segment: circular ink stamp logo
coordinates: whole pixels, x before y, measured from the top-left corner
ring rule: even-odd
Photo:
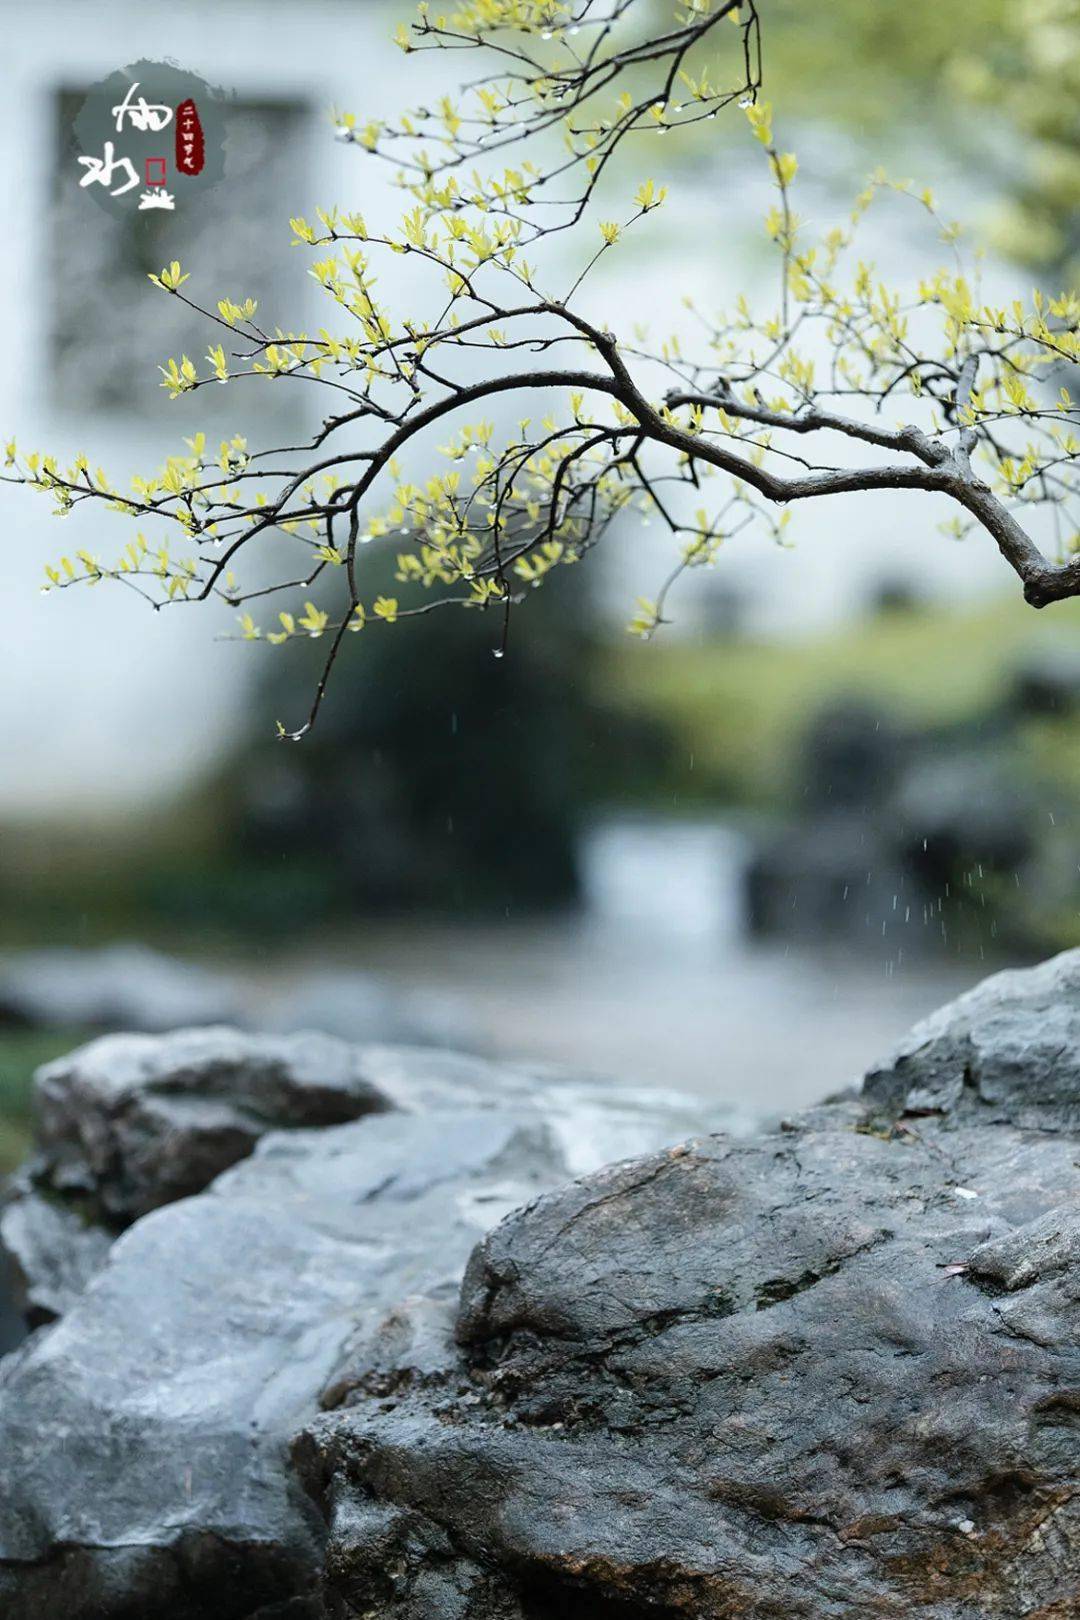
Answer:
[[[115,215],[183,210],[199,193],[223,180],[225,172],[225,96],[196,75],[172,65],[144,60],[120,69],[90,89],[73,121],[73,182],[103,208]]]

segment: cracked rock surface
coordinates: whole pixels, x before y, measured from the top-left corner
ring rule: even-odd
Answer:
[[[357,1049],[324,1035],[254,1036],[223,1026],[155,1036],[130,1034],[103,1037],[39,1069],[34,1080],[35,1135],[41,1170],[53,1190],[92,1198],[107,1218],[125,1224],[155,1208],[202,1189],[222,1170],[248,1154],[264,1133],[274,1128],[339,1124],[390,1105],[363,1072]]]
[[[815,1110],[776,1133],[741,1142],[712,1136],[589,1175],[510,1214],[471,1255],[451,1346],[414,1355],[407,1336],[383,1349],[383,1382],[346,1392],[343,1406],[308,1426],[293,1448],[297,1466],[330,1525],[323,1599],[331,1616],[412,1620],[885,1620],[1065,1620],[1080,1613],[1080,952],[1025,973],[1000,975],[931,1019],[870,1075],[862,1097]]]
[[[200,1620],[900,1620],[1073,1620],[1080,1602],[1080,951],[1024,973],[998,975],[920,1026],[849,1096],[751,1137],[708,1135],[680,1102],[443,1054],[361,1048],[352,1061],[381,1108],[344,1124],[271,1131],[203,1191],[136,1217],[82,1282],[61,1222],[52,1247],[71,1262],[64,1314],[0,1365],[0,1612],[14,1620]]]
[[[289,1440],[324,1405],[383,1388],[394,1355],[422,1365],[442,1357],[450,1340],[462,1270],[477,1239],[511,1209],[613,1153],[637,1152],[703,1123],[694,1106],[568,1075],[544,1075],[447,1053],[351,1047],[322,1037],[270,1039],[217,1030],[101,1040],[38,1073],[39,1159],[4,1215],[4,1237],[23,1270],[33,1315],[53,1319],[0,1364],[0,1612],[6,1620],[241,1620],[303,1620],[326,1613],[319,1590],[327,1526],[290,1462]]]

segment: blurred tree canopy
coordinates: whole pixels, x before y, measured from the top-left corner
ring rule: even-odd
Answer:
[[[899,5],[863,0],[833,0],[825,7],[809,7],[801,0],[772,0],[767,9],[766,72],[770,90],[788,114],[817,121],[835,121],[876,141],[908,137],[915,145],[929,137],[948,141],[1002,197],[990,226],[996,245],[1016,260],[1055,278],[1075,278],[1080,256],[1080,0],[964,0],[960,5],[918,0]]]
[[[663,724],[645,715],[635,716],[600,691],[602,649],[586,597],[565,575],[539,594],[534,611],[516,618],[507,657],[493,662],[487,628],[477,614],[434,615],[420,639],[403,634],[361,638],[329,693],[320,724],[302,748],[282,749],[273,738],[273,720],[292,701],[297,669],[273,659],[258,701],[260,726],[209,788],[222,838],[215,864],[183,879],[189,903],[231,925],[273,926],[280,913],[283,873],[291,874],[290,918],[301,923],[360,912],[451,911],[459,915],[547,909],[573,900],[577,889],[576,848],[580,820],[599,799],[641,796],[668,775],[673,741]],[[309,681],[318,677],[319,648],[313,645],[306,660]]]

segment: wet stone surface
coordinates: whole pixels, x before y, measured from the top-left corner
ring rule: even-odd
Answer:
[[[271,1131],[203,1191],[135,1218],[64,1310],[0,1367],[0,1593],[6,1615],[302,1617],[306,1620],[605,1620],[1062,1619],[1080,1612],[1080,1042],[1080,952],[1025,973],[998,976],[917,1028],[854,1095],[747,1138],[705,1133],[683,1103],[446,1055],[361,1049],[357,1067],[381,1109],[344,1124]]]

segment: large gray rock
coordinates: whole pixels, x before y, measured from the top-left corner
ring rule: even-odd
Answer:
[[[387,1046],[355,1047],[324,1035],[260,1036],[225,1028],[178,1031],[166,1036],[120,1035],[101,1038],[40,1069],[35,1077],[36,1154],[11,1183],[0,1206],[0,1251],[6,1254],[15,1298],[31,1327],[60,1316],[103,1262],[113,1238],[141,1214],[207,1188],[214,1177],[249,1153],[270,1129],[315,1127],[347,1121],[384,1109],[421,1112],[542,1107],[568,1175],[700,1125],[700,1109],[673,1093],[663,1096],[563,1072],[489,1063],[464,1054]]]
[[[0,1259],[6,1260],[5,1296],[27,1325],[34,1328],[61,1315],[106,1261],[116,1231],[79,1208],[79,1203],[57,1195],[39,1185],[26,1170],[13,1179],[0,1204]],[[9,1331],[10,1349],[25,1335]]]
[[[57,1326],[34,1337],[0,1372],[0,1604],[10,1617],[39,1614],[43,1600],[65,1593],[65,1617],[121,1614],[246,1615],[309,1592],[318,1571],[321,1520],[284,1465],[290,1433],[317,1409],[318,1396],[363,1324],[420,1288],[452,1305],[464,1260],[487,1223],[556,1178],[560,1170],[538,1122],[492,1111],[420,1118],[393,1114],[332,1130],[267,1138],[258,1154],[220,1180],[211,1193],[172,1205],[137,1223],[113,1248],[109,1262]]]
[[[334,1094],[395,1108],[340,1126],[271,1132],[207,1190],[137,1218],[89,1278],[60,1278],[63,1316],[0,1364],[0,1610],[7,1619],[105,1620],[109,1617],[309,1617],[324,1612],[318,1591],[326,1524],[289,1461],[289,1439],[327,1406],[394,1387],[398,1360],[438,1363],[450,1353],[460,1279],[473,1244],[505,1213],[614,1152],[637,1152],[702,1121],[678,1098],[637,1097],[588,1078],[536,1074],[448,1054],[376,1048],[358,1051],[327,1042],[320,1066],[295,1063],[283,1095],[326,1105],[322,1088],[335,1079]],[[57,1112],[45,1111],[43,1145],[59,1165],[92,1172],[94,1195],[122,1187],[125,1216],[176,1189],[173,1159],[156,1148],[127,1157],[115,1131],[115,1099],[150,1121],[136,1142],[155,1144],[160,1100],[203,1099],[207,1071],[215,1106],[229,1098],[242,1115],[261,1095],[264,1121],[279,1072],[258,1067],[269,1044],[238,1036],[231,1081],[221,1061],[224,1032],[146,1042],[96,1043],[42,1081]],[[219,1062],[198,1067],[191,1057],[216,1042]],[[94,1152],[103,1129],[121,1156]],[[45,1290],[54,1273],[38,1259],[37,1285]],[[82,1115],[97,1122],[89,1132],[75,1128]]]
[[[167,1036],[119,1035],[102,1037],[39,1069],[34,1078],[35,1141],[38,1152],[38,1175],[53,1191],[85,1197],[108,1219],[123,1225],[155,1208],[205,1188],[217,1174],[250,1152],[260,1137],[272,1128],[341,1124],[392,1104],[364,1074],[358,1050],[323,1035],[255,1036],[224,1027],[178,1031]]]
[[[148,1211],[204,1189],[218,1174],[248,1154],[268,1130],[336,1124],[395,1105],[365,1075],[357,1049],[321,1034],[271,1038],[213,1026],[159,1037],[135,1034],[104,1036],[39,1069],[34,1079],[36,1156],[11,1183],[0,1205],[0,1250],[6,1255],[13,1296],[32,1327],[59,1316],[101,1265],[117,1232]]]
[[[864,1086],[869,1103],[887,1114],[942,1115],[965,1120],[1012,1123],[1043,1130],[1080,1131],[1080,950],[1066,951],[1032,969],[1000,972],[916,1025],[884,1063],[871,1070]]]
[[[363,1049],[358,1071],[393,1109],[342,1126],[270,1133],[207,1190],[136,1219],[61,1318],[0,1365],[0,1609],[11,1618],[245,1620],[1011,1620],[1065,1620],[1080,1612],[1080,1287],[1079,952],[1028,973],[998,977],[936,1016],[869,1076],[865,1090],[749,1139],[698,1135],[658,1153],[656,1143],[697,1129],[688,1109],[588,1082],[431,1053]],[[632,1155],[602,1170],[598,1156]]]
[[[779,1132],[740,1143],[714,1136],[601,1171],[545,1196],[507,1218],[473,1252],[463,1286],[454,1349],[403,1337],[379,1350],[386,1367],[373,1383],[354,1378],[341,1407],[307,1427],[295,1446],[296,1462],[330,1526],[324,1599],[328,1614],[398,1620],[735,1620],[902,1620],[1062,1620],[1080,1613],[1080,1317],[1078,1160],[1080,952],[1028,974],[1005,975],[941,1013],[870,1079],[865,1098],[818,1109]]]

